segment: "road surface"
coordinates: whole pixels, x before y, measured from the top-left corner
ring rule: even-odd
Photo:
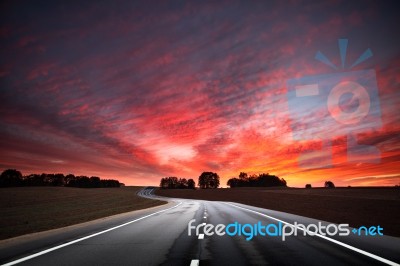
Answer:
[[[362,237],[351,234],[345,237],[335,236],[288,236],[283,242],[280,237],[256,236],[251,241],[246,241],[245,236],[212,235],[208,236],[204,234],[204,224],[228,224],[236,222],[243,224],[272,223],[292,224],[296,222],[307,225],[311,223],[318,224],[317,220],[285,213],[263,209],[236,203],[180,199],[168,199],[170,204],[113,218],[64,232],[58,232],[44,236],[14,243],[0,244],[0,264],[5,265],[165,265],[322,265],[400,265],[400,238],[385,236],[366,236]],[[153,188],[147,188],[139,192],[141,196],[152,198],[161,198],[153,195]],[[193,229],[188,236],[188,222],[194,219],[193,226],[201,225],[198,236]]]

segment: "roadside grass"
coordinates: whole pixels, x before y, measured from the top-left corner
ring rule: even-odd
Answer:
[[[241,188],[225,189],[169,190],[157,189],[156,194],[161,196],[181,198],[236,202],[263,208],[285,212],[299,215],[335,223],[347,223],[352,227],[379,225],[384,228],[383,233],[385,234],[400,237],[400,188],[359,188],[355,187],[353,188],[337,188],[333,189],[317,188],[307,189],[285,188]]]
[[[159,205],[166,204],[162,201],[152,200],[139,197],[135,194],[143,187],[100,188],[85,189],[81,188],[53,187],[16,187],[12,188],[0,188],[0,239],[4,239],[21,235],[67,226],[134,210],[143,209]]]

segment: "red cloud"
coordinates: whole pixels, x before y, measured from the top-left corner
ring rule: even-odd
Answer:
[[[376,68],[380,94],[383,125],[381,130],[360,135],[360,142],[377,146],[382,151],[382,163],[377,165],[352,164],[346,161],[346,138],[340,135],[333,142],[334,166],[330,169],[305,170],[298,167],[298,157],[301,152],[321,148],[318,140],[299,142],[293,140],[286,93],[286,79],[333,72],[330,68],[313,59],[317,50],[323,50],[335,64],[341,65],[336,39],[359,34],[375,27],[395,32],[373,3],[361,10],[355,4],[344,10],[334,2],[288,8],[286,4],[259,3],[245,4],[217,3],[200,5],[191,2],[175,8],[166,4],[155,8],[144,3],[120,9],[112,7],[104,11],[93,5],[71,6],[62,11],[56,8],[42,17],[34,14],[23,25],[9,17],[0,29],[0,35],[5,47],[1,52],[0,78],[5,87],[0,94],[4,104],[0,107],[1,147],[5,153],[0,158],[1,166],[17,168],[25,172],[70,172],[120,179],[128,185],[157,184],[161,177],[171,175],[196,178],[202,171],[212,170],[221,174],[223,186],[227,179],[243,171],[251,173],[268,172],[284,177],[292,187],[312,182],[320,184],[328,178],[340,185],[366,184],[372,180],[357,181],[356,178],[394,174],[400,151],[397,135],[400,130],[398,115],[398,46],[382,42],[371,47],[377,59],[381,51],[382,59],[368,62],[359,68]],[[366,34],[351,40],[348,52],[349,62],[363,51],[365,40],[375,40],[374,36]],[[314,110],[305,119],[323,120],[321,112]],[[373,179],[374,184],[392,184],[393,178]],[[325,130],[334,131],[334,124]]]

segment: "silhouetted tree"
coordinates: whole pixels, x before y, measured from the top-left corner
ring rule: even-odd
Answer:
[[[232,178],[227,181],[227,185],[231,187],[231,188],[238,187],[240,182],[241,182],[240,179],[236,178]]]
[[[179,185],[178,178],[176,177],[170,176],[172,177],[166,177],[161,179],[160,183],[160,187],[163,188],[174,189],[179,187]]]
[[[218,188],[220,184],[219,178],[220,180],[220,178],[217,173],[211,172],[203,172],[199,177],[198,183],[200,187],[200,188],[204,189],[211,188]]]
[[[8,187],[21,186],[22,184],[22,176],[21,172],[16,170],[17,169],[8,169],[4,171],[3,171],[0,176],[0,187]]]
[[[4,171],[3,171],[1,175],[0,176],[0,187],[6,187],[21,186],[23,183],[22,175],[21,172],[20,172],[15,169],[8,169]]]
[[[43,175],[35,174],[30,174],[30,175],[23,177],[24,181],[24,185],[27,186],[45,186],[46,184],[42,176]]]
[[[194,188],[195,184],[192,178],[188,180],[185,178],[170,177],[165,177],[160,180],[160,187],[166,189],[166,188],[171,189],[177,189],[177,188],[181,189]]]
[[[111,179],[103,180],[98,177],[93,176],[90,178],[86,176],[75,176],[72,174],[65,175],[60,173],[56,174],[48,174],[44,173],[40,174],[31,174],[26,176],[22,176],[20,172],[14,169],[9,169],[2,172],[0,179],[0,187],[11,186],[57,186],[80,187],[85,188],[108,187],[120,187],[119,181]]]
[[[104,180],[100,180],[101,186],[99,186],[105,188],[120,187],[120,184],[118,180],[108,179]]]
[[[186,188],[191,189],[195,189],[195,181],[192,179],[188,179],[188,187]]]
[[[285,186],[287,185],[285,180],[278,177],[274,175],[269,175],[268,173],[266,174],[260,174],[258,177],[257,182],[258,186],[266,187],[275,186]]]
[[[165,178],[161,178],[160,183],[160,188],[166,189],[167,187],[168,189],[168,184],[166,176]]]
[[[53,179],[51,180],[51,184],[49,185],[56,186],[64,186],[64,178],[65,178],[63,174],[60,173],[58,174],[53,175]]]
[[[312,185],[311,184],[307,184],[306,183],[305,188],[310,189],[308,188],[312,188]]]
[[[43,181],[46,187],[49,183],[48,182],[48,176],[47,178],[48,175],[44,173],[43,172],[40,176],[40,177]]]
[[[326,181],[324,186],[326,187],[324,188],[335,188],[335,186],[333,182],[331,181]]]
[[[77,176],[76,179],[76,183],[77,187],[84,188],[89,188],[90,186],[90,178],[86,176]]]
[[[169,177],[168,180],[168,188],[177,188],[178,186],[178,178],[176,177]]]
[[[239,180],[247,181],[248,179],[248,174],[244,172],[240,172],[239,176]]]
[[[76,182],[76,178],[75,175],[71,174],[69,174],[65,176],[65,186],[69,186],[71,187],[75,186]]]
[[[179,178],[178,183],[178,188],[182,189],[186,189],[188,187],[188,183],[187,179],[183,178]]]
[[[101,182],[100,178],[96,176],[92,176],[91,178],[90,176],[90,186],[96,188],[102,187],[101,186]]]
[[[231,187],[231,188],[236,187],[262,187],[283,186],[287,186],[287,185],[286,181],[282,178],[281,180],[278,176],[263,173],[258,175],[251,175],[249,176],[245,173],[241,172],[239,175],[239,178],[232,178],[228,180],[227,185]]]

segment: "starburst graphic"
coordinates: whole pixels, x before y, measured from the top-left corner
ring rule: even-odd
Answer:
[[[338,39],[338,42],[341,60],[341,65],[344,70],[346,63],[346,58],[348,42],[348,39]],[[365,61],[369,58],[373,56],[373,54],[370,48],[369,48],[364,51],[364,53],[350,66],[349,70],[350,69],[361,63]],[[315,56],[315,59],[331,67],[336,70],[339,68],[334,64],[320,51],[318,51]]]

